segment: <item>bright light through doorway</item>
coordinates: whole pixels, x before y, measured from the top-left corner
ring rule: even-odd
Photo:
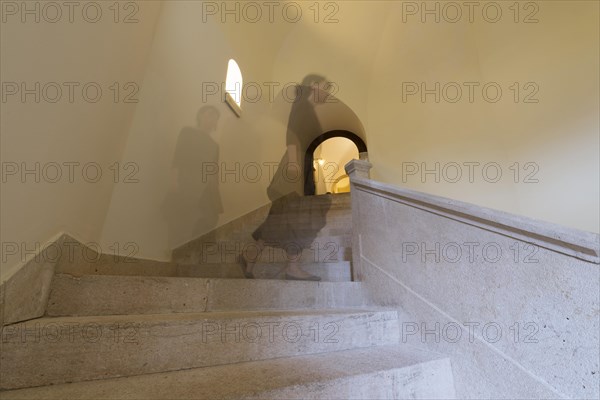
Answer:
[[[350,185],[349,180],[345,172],[344,167],[350,160],[359,158],[359,153],[357,147],[351,140],[341,137],[335,137],[325,141],[318,146],[313,153],[315,176],[315,183],[316,187],[315,194],[338,193],[350,192]]]

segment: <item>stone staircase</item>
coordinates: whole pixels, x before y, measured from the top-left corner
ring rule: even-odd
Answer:
[[[322,282],[287,281],[279,279],[285,262],[284,255],[275,250],[257,266],[262,279],[242,279],[235,252],[253,243],[249,235],[265,216],[265,210],[259,210],[177,249],[172,263],[99,255],[94,262],[75,258],[58,264],[52,283],[45,317],[3,326],[2,330],[0,384],[2,399],[120,399],[309,398],[313,399],[454,398],[454,386],[450,362],[445,356],[425,351],[400,343],[401,316],[397,312],[371,306],[359,282],[351,282],[351,219],[349,195],[332,196],[326,227],[318,234],[316,247],[333,242],[335,249],[325,258],[313,249],[304,249],[301,258],[305,269],[324,277]],[[222,252],[218,246],[229,246]]]
[[[195,276],[233,278],[243,278],[242,272],[236,261],[237,254],[243,253],[254,259],[257,254],[255,242],[251,234],[266,218],[269,207],[258,210],[193,241],[173,251],[173,259],[181,266],[192,266],[182,268],[180,273]],[[311,210],[325,216],[324,227],[320,229],[311,246],[302,250],[295,258],[302,266],[304,270],[327,281],[351,281],[351,253],[352,217],[350,199],[350,193],[337,195],[313,196],[314,200],[303,205],[308,213]],[[267,244],[265,249],[261,252],[254,270],[255,276],[264,279],[284,279],[283,272],[289,257],[283,249]],[[276,216],[271,230],[281,229]],[[302,214],[294,216],[302,224]]]

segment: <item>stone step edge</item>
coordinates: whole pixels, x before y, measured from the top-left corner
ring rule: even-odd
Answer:
[[[386,320],[395,320],[399,318],[396,309],[364,307],[353,308],[321,309],[290,309],[276,310],[272,309],[260,310],[215,311],[197,312],[188,312],[153,314],[96,315],[74,316],[46,316],[3,326],[0,331],[4,334],[8,330],[19,325],[36,324],[42,325],[61,323],[87,323],[110,324],[110,323],[136,320],[136,322],[180,322],[206,320],[227,320],[252,318],[313,317],[323,318],[332,317],[346,317],[373,314],[388,314]]]
[[[347,378],[353,379],[383,372],[414,367],[447,369],[450,376],[442,383],[447,391],[447,398],[454,398],[454,385],[452,380],[450,359],[444,355],[433,353],[404,345],[384,345],[364,348],[292,357],[286,357],[188,369],[175,371],[61,384],[7,391],[3,391],[3,397],[14,399],[62,399],[66,398],[89,399],[103,398],[108,399],[126,398],[117,396],[124,393],[135,394],[137,398],[159,399],[166,398],[196,398],[200,392],[206,398],[236,398],[242,396],[253,396],[290,388],[307,388],[313,385],[323,385]]]
[[[325,285],[350,285],[359,287],[362,284],[358,281],[319,281],[297,280],[262,279],[234,278],[205,277],[183,276],[144,275],[121,275],[97,273],[84,273],[78,274],[62,272],[54,275],[59,277],[63,276],[75,279],[81,279],[88,276],[100,277],[125,279],[135,279],[180,280],[206,280],[207,284],[211,281],[217,281],[218,283],[233,282],[238,283],[242,281],[248,282],[249,285],[259,285],[266,281],[271,282],[277,282],[274,284],[293,285],[297,286],[304,285],[314,286]],[[341,263],[351,263],[351,261],[342,261]],[[332,264],[339,264],[337,262]]]

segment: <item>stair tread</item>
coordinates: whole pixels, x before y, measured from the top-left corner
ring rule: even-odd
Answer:
[[[0,376],[0,387],[5,390],[81,381],[138,375],[285,357],[330,352],[379,345],[395,344],[399,342],[399,323],[397,311],[370,311],[354,310],[317,310],[250,312],[230,311],[232,312],[90,316],[45,318],[3,327]]]
[[[362,285],[358,282],[328,282],[294,281],[282,280],[160,276],[152,275],[87,275],[75,276],[67,274],[58,274],[54,277],[48,301],[47,316],[76,315],[102,315],[155,314],[178,312],[194,312],[273,309],[274,310],[352,308],[367,306]]]
[[[258,396],[279,391],[288,388],[309,386],[313,390],[322,390],[346,378],[354,378],[362,375],[379,373],[433,363],[442,363],[449,366],[449,362],[446,356],[421,350],[404,345],[386,345],[326,353],[239,363],[119,378],[62,384],[2,392],[4,398],[19,399],[61,399],[66,398],[89,399],[137,399],[141,398],[152,399],[175,398],[179,399],[218,398],[234,398]],[[406,385],[410,384],[420,374],[414,370],[406,375]],[[449,376],[441,376],[447,380],[438,383],[451,389]],[[349,395],[340,390],[337,398],[344,398]],[[427,374],[421,371],[420,375],[424,378]]]
[[[334,260],[330,261],[321,262],[315,261],[299,261],[296,263],[300,266],[312,266],[345,265],[345,266],[350,265],[352,261],[348,260]],[[224,262],[222,263],[209,263],[187,264],[181,264],[182,266],[187,267],[195,267],[199,268],[206,267],[217,268],[218,266],[227,267],[231,267],[235,266],[239,268],[241,264],[230,262]],[[256,265],[271,265],[284,266],[288,264],[286,261],[281,261],[277,260],[271,261],[266,261],[260,260],[256,261]]]
[[[183,282],[186,280],[193,280],[198,283],[200,280],[223,283],[232,282],[236,284],[243,282],[247,286],[261,285],[264,280],[258,279],[234,278],[213,278],[199,277],[177,276],[145,275],[119,275],[95,273],[89,273],[78,275],[67,273],[57,273],[55,276],[72,278],[76,280],[87,279],[107,279],[132,280],[154,280],[158,282],[178,281]],[[312,286],[339,285],[360,287],[360,282],[354,281],[341,281],[337,282],[325,281],[280,280],[267,280],[277,285],[303,286]],[[336,262],[332,264],[344,263],[342,262]]]
[[[82,324],[91,323],[109,323],[122,321],[125,322],[154,322],[216,320],[243,319],[248,318],[281,318],[307,316],[327,317],[334,316],[344,316],[387,313],[391,317],[396,317],[396,311],[392,309],[362,308],[337,308],[335,309],[302,309],[272,310],[226,311],[188,312],[175,313],[145,314],[103,315],[69,316],[43,317],[18,323],[11,325],[39,323],[41,325],[47,324],[68,323],[78,323]]]

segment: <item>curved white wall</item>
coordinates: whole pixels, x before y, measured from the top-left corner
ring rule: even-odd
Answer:
[[[278,163],[286,149],[285,140],[289,103],[273,104],[266,91],[255,103],[253,91],[242,99],[242,116],[238,119],[222,100],[225,92],[203,95],[203,90],[215,84],[219,86],[225,81],[228,61],[231,57],[239,64],[246,84],[256,83],[265,88],[264,83],[272,81],[271,70],[273,56],[280,43],[279,35],[266,35],[269,29],[285,31],[288,25],[274,26],[244,23],[220,23],[220,18],[212,18],[202,21],[202,2],[172,1],[164,4],[147,70],[144,89],[129,133],[124,159],[133,160],[140,165],[140,183],[136,185],[116,185],[103,230],[103,243],[118,243],[136,242],[138,257],[168,260],[172,249],[211,229],[243,215],[267,203],[266,189],[269,183],[272,164]],[[186,211],[170,204],[167,211],[177,221],[170,227],[164,214],[165,200],[172,193],[173,159],[180,132],[187,127],[195,127],[196,112],[205,105],[213,105],[221,112],[214,138],[219,147],[216,186],[211,189],[221,198],[222,210],[216,210],[201,202],[200,207],[194,213],[204,212],[218,218],[215,225],[205,224],[196,229],[185,220],[199,217],[186,215]],[[198,158],[207,157],[200,148]],[[197,178],[203,179],[199,171]]]
[[[137,163],[139,184],[123,184],[107,180],[97,184],[2,184],[2,240],[34,245],[64,230],[84,240],[101,241],[103,251],[110,244],[138,243],[138,256],[167,259],[170,247],[160,206],[170,189],[173,171],[172,162],[178,136],[183,128],[193,126],[198,108],[211,103],[221,111],[216,137],[219,147],[219,161],[229,168],[250,163],[278,163],[285,149],[285,136],[291,104],[282,100],[278,88],[272,102],[265,90],[260,101],[243,103],[243,118],[236,118],[217,95],[202,99],[202,84],[224,82],[227,62],[232,57],[239,63],[246,83],[254,82],[266,90],[265,83],[299,83],[307,74],[320,74],[336,84],[335,96],[341,100],[337,110],[316,109],[324,129],[364,130],[375,179],[591,231],[598,231],[598,39],[598,3],[583,1],[539,2],[538,24],[514,24],[509,15],[499,23],[422,23],[415,19],[403,21],[403,2],[372,1],[339,3],[334,23],[324,24],[325,9],[315,24],[308,3],[301,3],[305,14],[301,21],[293,24],[278,17],[275,23],[219,22],[219,16],[202,21],[202,2],[168,1],[161,6],[156,2],[140,2],[139,24],[113,24],[2,24],[2,81],[63,81],[136,82],[140,84],[139,104],[35,104],[7,103],[2,106],[2,161],[95,161],[107,167],[116,161]],[[510,98],[494,104],[480,101],[459,103],[402,101],[402,82],[470,82],[498,82],[509,96],[511,82],[534,82],[539,86],[538,104],[513,103]],[[491,184],[476,174],[475,181],[454,183],[402,176],[403,162],[432,165],[436,163],[495,162],[502,167],[504,179]],[[268,169],[262,169],[264,176],[256,182],[236,181],[234,175],[226,176],[219,188],[223,206],[217,226],[267,203]],[[527,161],[537,164],[539,184],[523,184]],[[510,168],[517,161],[522,171],[517,184]],[[15,254],[2,264],[15,266],[21,257]],[[184,233],[180,241],[193,238]]]
[[[108,3],[102,2],[102,18],[96,23],[86,22],[81,15],[82,8],[77,8],[71,24],[66,8],[57,22],[45,22],[42,16],[53,18],[52,10],[42,11],[43,2],[9,2],[21,7],[40,7],[40,23],[35,23],[35,14],[29,14],[23,24],[20,14],[3,14],[7,21],[1,24],[0,36],[2,83],[25,83],[30,90],[40,83],[39,103],[31,93],[22,102],[20,94],[8,95],[2,103],[0,118],[2,136],[1,157],[4,169],[17,163],[18,172],[4,177],[1,191],[2,281],[7,278],[52,237],[65,231],[84,241],[98,243],[113,186],[114,170],[109,169],[122,159],[122,153],[131,120],[137,104],[122,102],[128,90],[123,90],[126,83],[133,82],[138,88],[143,86],[144,71],[161,3],[140,1],[135,16],[137,23],[115,23]],[[88,82],[102,88],[102,96],[94,103],[83,98],[82,89]],[[83,175],[83,165],[96,162],[103,174],[95,183],[95,168],[89,169],[87,175]],[[119,101],[115,103],[111,88],[115,81],[120,86]],[[29,174],[23,179],[20,174],[24,168],[35,170],[37,166],[40,175]],[[62,88],[62,97],[50,89],[54,83]],[[71,102],[67,82],[73,82],[73,96]],[[132,11],[121,10],[120,19]],[[44,94],[41,88],[48,84],[48,91]],[[8,245],[17,245],[16,252]],[[91,89],[88,99],[95,95]],[[59,164],[60,170],[52,166]]]
[[[478,17],[475,23],[432,23],[421,23],[418,16],[403,21],[402,4],[397,4],[389,16],[372,74],[368,115],[370,159],[374,165],[372,176],[379,180],[593,232],[599,232],[599,214],[598,96],[599,74],[598,3],[582,1],[538,2],[537,24],[514,23],[505,3],[503,20],[493,25]],[[436,83],[458,82],[464,89],[462,101],[452,103],[442,98],[438,104],[430,94],[423,103],[419,94],[402,99],[405,82],[426,83],[430,89]],[[481,86],[494,81],[503,89],[503,97],[496,103],[486,101],[481,94]],[[435,175],[402,175],[403,168],[423,167],[431,169],[440,162],[440,182],[435,182]],[[481,85],[472,103],[465,101],[468,92],[463,82],[475,82]],[[491,165],[486,176],[482,176],[482,166],[497,162],[504,176],[493,184],[495,167]],[[535,97],[539,103],[524,103],[525,96],[536,87],[525,88],[526,82],[533,82],[539,90]],[[479,162],[473,181],[469,182],[468,162]],[[462,166],[463,178],[454,184],[455,174],[452,162]],[[510,86],[519,81],[521,90],[516,104]],[[538,182],[525,182],[528,173],[534,173]],[[516,162],[521,174],[515,176]]]
[[[340,23],[332,25],[329,31],[305,18],[296,24],[277,17],[275,23],[250,23],[243,20],[236,24],[230,15],[227,23],[221,23],[219,15],[202,20],[202,2],[172,1],[164,4],[157,29],[140,102],[131,127],[123,159],[135,161],[140,167],[140,183],[135,185],[116,184],[102,234],[104,244],[135,242],[138,257],[169,260],[171,249],[193,239],[208,228],[192,231],[186,224],[184,210],[171,209],[181,221],[175,237],[163,213],[163,204],[171,189],[173,156],[180,131],[184,128],[193,126],[197,110],[204,105],[212,104],[222,112],[214,139],[219,143],[219,169],[226,174],[219,177],[218,190],[223,208],[214,227],[227,223],[269,202],[266,192],[273,166],[279,162],[286,149],[286,131],[292,103],[282,92],[284,86],[300,83],[307,74],[318,73],[337,83],[341,90],[333,94],[341,101],[316,105],[315,110],[323,131],[347,129],[365,138],[365,131],[360,118],[345,101],[366,107],[366,81],[360,78],[368,76],[370,58],[356,58],[347,47],[347,55],[327,42],[311,42],[315,35],[339,34]],[[235,58],[241,69],[245,85],[260,87],[263,92],[258,101],[252,102],[255,93],[250,90],[242,100],[242,115],[239,119],[223,104],[220,94],[202,98],[202,86],[207,83],[221,83],[225,80],[227,61]],[[342,7],[355,21],[348,19],[343,27],[352,33],[352,25],[362,17],[357,9]],[[260,165],[260,178],[254,179],[255,167],[244,168],[252,164]],[[274,85],[273,96],[269,96],[268,85]],[[349,70],[346,66],[354,60],[356,65]],[[303,4],[303,11],[307,11],[308,3]],[[338,83],[338,76],[345,85]],[[227,174],[226,170],[238,172]]]

